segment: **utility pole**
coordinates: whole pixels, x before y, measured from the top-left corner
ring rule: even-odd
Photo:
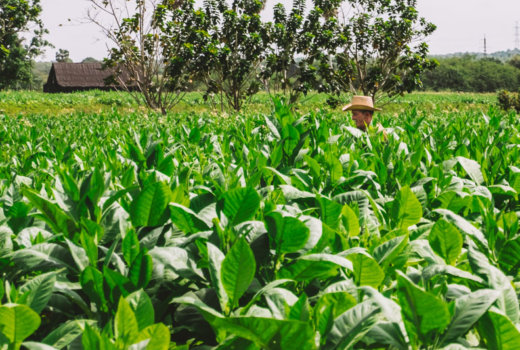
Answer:
[[[519,49],[520,45],[520,28],[519,23],[517,20],[515,27],[515,49]]]
[[[486,37],[484,34],[484,40],[483,38],[484,44],[484,56],[487,57],[487,44]]]

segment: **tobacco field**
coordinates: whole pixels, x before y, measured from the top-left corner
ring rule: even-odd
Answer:
[[[517,349],[520,343],[518,294],[520,259],[519,205],[520,181],[520,123],[517,115],[493,108],[458,111],[406,109],[395,115],[383,112],[375,117],[387,128],[388,141],[380,134],[359,132],[346,115],[324,109],[301,113],[276,101],[272,112],[229,115],[214,113],[176,113],[167,115],[106,111],[98,114],[30,115],[0,115],[0,343],[5,349],[319,349]]]

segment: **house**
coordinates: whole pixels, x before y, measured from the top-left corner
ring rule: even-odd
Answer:
[[[103,69],[102,64],[98,62],[94,63],[67,63],[57,62],[52,65],[47,82],[44,86],[44,92],[50,93],[82,91],[95,89],[104,90],[122,90],[122,88],[113,84],[109,85],[105,85],[105,80],[113,74],[113,70],[109,69]],[[128,74],[123,71],[122,75],[125,81],[129,81]],[[129,84],[130,90],[137,90],[136,84]]]

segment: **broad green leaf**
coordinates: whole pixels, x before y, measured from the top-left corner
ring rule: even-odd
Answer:
[[[140,332],[137,339],[138,342],[149,339],[149,341],[146,346],[146,350],[168,350],[170,342],[170,332],[168,328],[163,324],[154,324],[147,327]]]
[[[393,204],[393,208],[392,213],[393,219],[396,223],[396,228],[406,229],[410,226],[417,224],[420,220],[422,216],[422,208],[420,203],[414,194],[408,186],[406,186],[401,188],[396,197]]]
[[[130,229],[126,234],[122,242],[121,249],[126,263],[130,266],[138,255],[140,251],[140,247],[139,240],[135,231],[136,230]]]
[[[23,188],[22,191],[23,195],[42,213],[42,216],[45,221],[51,228],[54,233],[63,233],[69,236],[69,237],[78,231],[78,227],[77,223],[58,206],[47,199],[44,198],[34,191],[28,188]]]
[[[381,310],[368,300],[349,309],[334,320],[334,323],[330,332],[327,336],[326,344],[322,349],[352,349],[356,343],[360,341],[367,332],[376,324],[377,320],[376,316]]]
[[[74,271],[74,262],[68,250],[58,244],[52,243],[40,243],[29,248],[23,249],[10,253],[10,256],[16,267],[21,270],[27,272],[31,271],[36,268],[40,270],[65,268]]]
[[[343,209],[342,205],[329,199],[325,197],[318,196],[317,199],[320,206],[321,218],[323,223],[324,223],[333,229],[338,229],[341,214]]]
[[[436,334],[441,334],[446,328],[450,321],[450,314],[446,304],[435,296],[424,291],[412,282],[401,272],[397,270],[397,294],[405,327],[412,344],[416,344],[417,339],[426,344],[430,342],[429,338]]]
[[[435,252],[445,260],[447,264],[453,265],[455,263],[461,252],[463,240],[462,241],[462,236],[455,226],[443,219],[439,219],[434,225],[428,237],[430,245]]]
[[[457,227],[461,232],[471,237],[475,240],[482,244],[486,247],[488,247],[488,242],[486,238],[482,232],[465,219],[449,210],[445,209],[435,209],[434,212],[441,214],[445,220]]]
[[[82,338],[82,344],[84,349],[89,349],[112,350],[116,350],[121,348],[116,346],[106,335],[102,334],[96,329],[87,324],[83,333]]]
[[[400,257],[403,252],[406,248],[408,244],[408,235],[403,235],[389,240],[381,244],[374,249],[373,254],[374,258],[385,271],[389,265],[394,263],[396,258]]]
[[[223,261],[220,274],[223,286],[227,294],[231,304],[231,308],[233,308],[237,305],[240,298],[246,291],[254,278],[256,269],[256,262],[252,251],[248,244],[244,238],[239,238],[230,250]]]
[[[223,212],[228,219],[231,226],[235,226],[245,221],[252,219],[259,208],[261,199],[258,193],[252,187],[245,187],[243,188],[238,188],[225,192],[217,203],[217,212]]]
[[[348,205],[344,205],[342,209],[342,216],[341,216],[343,224],[349,236],[352,237],[358,236],[360,232],[359,220],[355,213],[354,212]]]
[[[262,348],[275,350],[290,349],[296,349],[307,350],[316,349],[314,341],[315,335],[310,323],[292,320],[281,320],[265,318],[251,317],[230,317],[228,318],[217,318],[210,322],[215,330],[222,330],[254,342],[258,346]]]
[[[84,331],[87,324],[91,325],[95,324],[95,320],[89,320],[80,319],[76,320],[70,320],[62,324],[47,335],[42,341],[44,343],[56,348],[61,349],[66,347],[83,334]]]
[[[43,343],[33,342],[23,342],[22,345],[24,349],[31,350],[55,350],[58,348],[53,347]]]
[[[208,225],[201,219],[197,215],[197,214],[190,209],[176,203],[170,203],[170,216],[172,223],[185,233],[188,234],[196,233],[200,231],[204,231],[209,230]]]
[[[100,271],[93,267],[89,266],[80,274],[80,281],[83,291],[89,296],[90,300],[97,304],[98,309],[102,311],[107,311],[107,303],[106,298],[104,293],[103,282],[103,275]]]
[[[144,248],[139,253],[134,260],[129,270],[129,278],[136,288],[145,288],[148,284],[151,279],[153,270],[153,262],[152,258]]]
[[[309,238],[309,228],[304,223],[297,219],[292,217],[283,217],[279,212],[273,212],[265,216],[266,226],[271,243],[277,254],[291,253],[297,251],[305,246]]]
[[[211,281],[212,285],[216,292],[220,302],[221,308],[224,311],[228,305],[229,300],[225,289],[223,285],[220,271],[222,270],[222,263],[225,258],[224,254],[214,245],[207,241],[208,258],[209,262],[209,269]]]
[[[22,342],[39,328],[41,320],[38,314],[29,307],[25,305],[6,304],[1,306],[0,307],[0,332],[13,344],[17,344]]]
[[[292,279],[296,281],[310,281],[316,278],[321,280],[336,276],[339,268],[344,268],[351,271],[353,268],[351,262],[343,257],[326,254],[311,254],[299,258],[293,263],[280,269],[278,273],[278,278],[283,278]]]
[[[443,338],[443,343],[446,345],[460,337],[463,337],[486,312],[493,304],[499,296],[499,292],[487,289],[482,289],[460,297],[455,300],[455,312]]]
[[[134,344],[137,339],[139,334],[139,330],[137,321],[135,315],[127,301],[123,298],[120,298],[117,311],[115,315],[114,324],[114,330],[116,341],[124,347]]]
[[[520,311],[517,295],[508,277],[500,270],[491,264],[484,254],[479,251],[475,243],[471,240],[467,238],[466,242],[468,246],[468,259],[473,272],[484,279],[489,287],[500,292],[499,296],[496,303],[498,308],[514,322],[518,322],[519,319]]]
[[[520,344],[520,333],[516,326],[511,321],[508,317],[500,313],[493,311],[488,311],[480,320],[478,325],[479,333],[482,337],[488,349],[507,350],[514,350],[518,349],[518,344]]]
[[[52,295],[54,291],[54,286],[56,282],[56,272],[52,272],[44,274],[35,277],[23,285],[19,289],[19,293],[24,295],[23,302],[26,305],[30,307],[37,313],[40,314],[41,312],[46,306]]]
[[[152,302],[150,298],[145,291],[141,289],[129,295],[125,298],[135,315],[138,326],[139,331],[143,330],[154,323],[155,317],[154,308]]]
[[[483,183],[484,182],[484,178],[481,169],[480,165],[475,161],[474,160],[459,156],[459,157],[456,158],[458,162],[469,176],[475,183],[479,185]]]
[[[161,226],[168,220],[169,214],[167,210],[168,204],[172,198],[172,194],[170,188],[165,183],[157,182],[146,187],[132,203],[130,214],[132,222],[134,226]]]
[[[383,271],[379,265],[368,253],[360,252],[354,252],[354,253],[345,255],[345,257],[351,261],[353,266],[355,283],[359,286],[367,285],[376,288],[381,284],[384,279],[385,275]]]

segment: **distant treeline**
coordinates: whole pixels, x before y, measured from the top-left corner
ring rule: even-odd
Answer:
[[[513,57],[505,62],[496,58],[479,58],[473,55],[466,55],[459,57],[442,58],[438,59],[440,65],[435,69],[422,74],[423,89],[429,91],[447,91],[480,92],[495,92],[503,89],[513,91],[519,90],[520,86],[520,55]]]

